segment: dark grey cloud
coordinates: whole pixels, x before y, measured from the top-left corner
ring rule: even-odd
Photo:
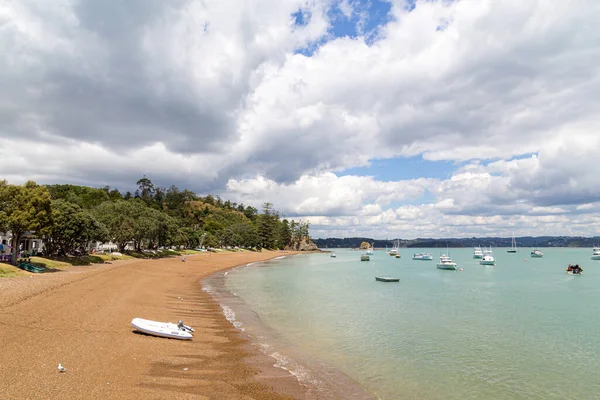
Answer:
[[[189,5],[192,0],[164,1],[86,1],[77,2],[73,10],[77,27],[67,32],[58,31],[56,40],[68,42],[69,49],[55,54],[37,51],[34,47],[22,49],[38,61],[33,66],[23,62],[22,69],[0,79],[5,89],[0,95],[0,104],[8,104],[0,109],[0,126],[5,136],[41,140],[40,131],[45,131],[59,138],[68,138],[103,144],[112,149],[142,147],[159,141],[175,152],[186,153],[223,152],[225,143],[237,135],[232,115],[243,97],[244,85],[209,85],[206,91],[197,90],[186,74],[187,70],[173,70],[170,75],[163,75],[163,82],[157,82],[148,64],[159,60],[149,58],[144,43],[145,35],[154,28],[154,24],[173,18],[172,11]],[[28,10],[41,20],[46,18],[45,9],[33,6]],[[38,124],[26,123],[34,116]],[[161,93],[157,93],[157,85],[162,87]]]

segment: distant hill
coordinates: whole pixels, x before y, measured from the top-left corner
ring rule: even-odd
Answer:
[[[400,247],[411,248],[430,248],[451,247],[455,248],[481,246],[504,247],[511,247],[511,237],[484,237],[462,238],[443,238],[439,239],[427,238],[420,238],[408,240],[400,239],[383,240],[361,237],[353,237],[351,238],[337,238],[313,239],[314,243],[320,248],[358,248],[361,243],[365,241],[373,244],[375,248],[391,248],[399,241]],[[516,238],[517,246],[526,248],[535,247],[592,247],[600,245],[600,236],[592,237],[552,236],[544,236],[536,237],[526,236]]]

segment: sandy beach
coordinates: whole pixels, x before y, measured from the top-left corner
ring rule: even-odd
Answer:
[[[272,366],[272,359],[252,349],[239,333],[225,318],[220,307],[202,288],[201,279],[217,271],[252,262],[274,258],[282,252],[266,252],[259,253],[205,253],[187,257],[185,263],[178,258],[151,260],[128,260],[86,267],[73,267],[64,272],[0,279],[0,399],[291,399],[304,399],[306,391],[290,373]],[[183,341],[153,337],[134,332],[130,324],[134,317],[176,322],[180,319],[197,330],[192,341]],[[57,367],[59,362],[68,370],[59,374]]]

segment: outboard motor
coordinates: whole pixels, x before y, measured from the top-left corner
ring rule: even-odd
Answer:
[[[186,325],[184,325],[182,320],[179,320],[177,324],[177,327],[181,330],[183,330],[189,332],[193,332],[196,331],[192,328]]]

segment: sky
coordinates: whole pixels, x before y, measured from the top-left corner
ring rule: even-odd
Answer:
[[[145,175],[157,186],[175,186],[257,207],[268,201],[286,217],[310,222],[314,238],[363,236],[380,239],[391,238],[551,235],[597,236],[600,231],[600,28],[600,2],[593,0],[253,0],[52,0],[3,0],[0,7],[0,177],[18,185],[30,179],[40,183],[66,183],[134,190],[136,181]]]

